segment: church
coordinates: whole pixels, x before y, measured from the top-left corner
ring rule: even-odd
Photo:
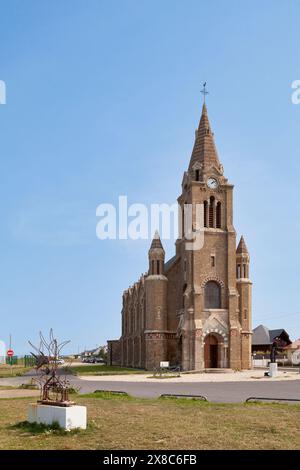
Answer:
[[[176,240],[176,255],[166,262],[164,247],[157,232],[148,251],[149,264],[147,273],[123,293],[122,308],[122,334],[119,340],[108,341],[108,364],[152,370],[160,366],[160,361],[169,361],[170,365],[178,365],[184,371],[230,368],[238,370],[251,368],[251,291],[252,285],[249,275],[250,256],[243,236],[237,246],[233,218],[233,186],[226,177],[218,156],[205,102],[204,100],[199,126],[195,133],[195,140],[188,168],[183,177],[181,193],[178,199],[179,208],[183,209],[185,205],[202,205],[204,242],[202,247],[192,250],[187,248],[184,226],[180,231],[184,235]],[[197,222],[193,220],[193,228]]]

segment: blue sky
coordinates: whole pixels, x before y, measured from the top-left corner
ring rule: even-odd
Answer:
[[[127,194],[129,203],[173,203],[180,192],[182,176],[188,164],[201,109],[202,98],[200,92],[203,82],[207,81],[209,92],[207,106],[219,153],[226,175],[234,185],[234,219],[238,236],[244,234],[251,256],[251,277],[253,281],[253,326],[263,323],[271,328],[283,327],[295,338],[300,336],[299,277],[299,141],[300,107],[291,103],[291,83],[300,78],[299,61],[299,22],[300,6],[298,1],[241,1],[117,0],[113,1],[89,0],[0,0],[0,80],[6,81],[7,105],[0,105],[0,198],[1,222],[0,315],[1,321],[0,338],[6,341],[11,332],[16,353],[28,352],[27,339],[36,340],[40,329],[46,332],[51,326],[60,338],[72,340],[70,351],[94,346],[120,334],[121,293],[147,269],[148,241],[101,241],[96,238],[96,207],[103,202],[116,203],[119,195]],[[174,255],[173,242],[164,243],[168,258]]]

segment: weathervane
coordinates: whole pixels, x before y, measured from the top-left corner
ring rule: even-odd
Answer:
[[[206,100],[206,95],[210,93],[206,90],[206,82],[204,82],[203,86],[203,90],[202,88],[201,93],[203,94],[204,100],[204,105]]]

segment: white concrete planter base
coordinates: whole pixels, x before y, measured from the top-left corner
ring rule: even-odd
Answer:
[[[277,363],[270,363],[269,366],[269,376],[272,377],[276,377],[278,374],[278,367]]]
[[[55,422],[59,424],[61,428],[67,430],[78,429],[86,429],[87,425],[87,410],[85,406],[79,406],[75,405],[68,407],[64,407],[40,404],[39,403],[29,404],[28,413],[28,421],[31,423],[35,422],[39,424],[51,425]]]

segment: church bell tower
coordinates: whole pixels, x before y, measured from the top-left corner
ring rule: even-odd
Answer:
[[[244,246],[236,251],[236,234],[233,224],[233,186],[224,175],[223,167],[219,159],[207,112],[207,108],[204,101],[200,122],[195,134],[195,141],[188,169],[185,173],[182,184],[182,193],[178,199],[182,214],[186,206],[192,206],[192,228],[185,227],[185,217],[181,217],[180,231],[183,236],[176,241],[177,256],[181,259],[182,281],[184,293],[184,308],[182,326],[182,365],[184,370],[195,370],[215,368],[227,368],[238,369],[251,367],[251,353],[250,349],[251,339],[251,282],[249,278],[249,254],[245,253]],[[191,229],[195,231],[199,224],[197,213],[201,214],[201,229],[203,236],[202,247],[191,249],[187,242],[187,231]],[[237,268],[240,264],[246,276],[237,278]],[[200,212],[196,212],[198,207],[202,208]]]

